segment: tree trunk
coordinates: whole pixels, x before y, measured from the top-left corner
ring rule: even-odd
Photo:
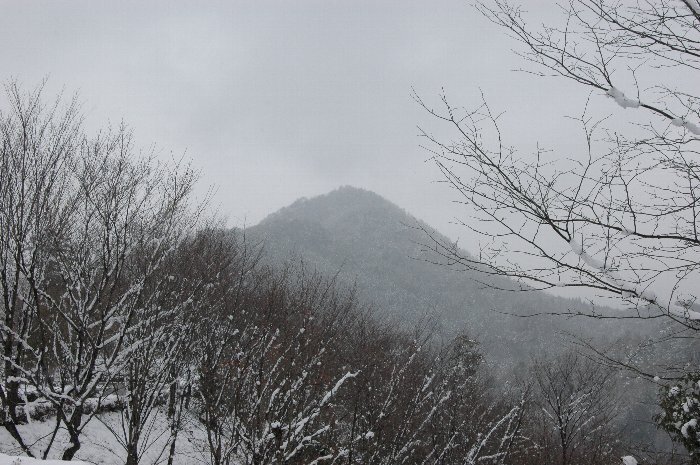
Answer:
[[[78,434],[70,433],[70,442],[71,446],[65,450],[62,456],[62,460],[67,461],[71,461],[81,446]]]
[[[63,452],[62,460],[67,461],[71,461],[81,446],[79,438],[79,429],[82,419],[82,406],[77,406],[66,425],[70,438],[70,447]]]
[[[127,458],[125,464],[126,465],[137,465],[139,457],[138,456],[137,445],[132,443],[127,446]]]

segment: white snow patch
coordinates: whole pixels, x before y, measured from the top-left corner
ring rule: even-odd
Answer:
[[[620,90],[613,86],[605,93],[609,96],[615,100],[615,102],[623,108],[637,108],[640,106],[640,102],[637,100],[631,99],[625,96],[625,94]]]
[[[685,413],[689,413],[692,406],[692,401],[690,398],[686,398],[686,401],[682,404],[682,408]]]
[[[347,379],[354,378],[360,373],[358,371],[354,373],[347,372],[342,378],[337,381],[335,385],[331,390],[327,392],[321,401],[319,406],[324,406],[336,393]]]
[[[681,433],[685,438],[689,437],[688,429],[691,428],[694,430],[698,429],[697,428],[697,420],[694,418],[684,424],[681,428]]]
[[[653,302],[657,300],[657,295],[654,291],[647,289],[646,289],[639,293],[642,298],[647,300],[651,302]]]
[[[621,229],[621,233],[623,237],[627,237],[634,234],[634,231],[624,226],[622,226]]]
[[[604,262],[592,256],[585,252],[583,252],[580,256],[586,264],[593,268],[600,270],[605,270],[605,266]]]
[[[81,461],[75,461],[47,460],[46,461],[32,458],[25,457],[11,456],[0,453],[0,465],[63,465],[67,464],[78,465],[91,465],[87,462]]]
[[[573,252],[577,255],[589,266],[596,269],[601,270],[605,270],[605,266],[604,262],[592,256],[585,252],[582,245],[572,237],[569,244]]]
[[[637,465],[638,463],[636,459],[632,456],[624,456],[623,455],[622,460],[623,465]]]
[[[692,300],[678,300],[675,304],[675,308],[672,308],[673,313],[686,318],[689,320],[700,320],[700,306]]]
[[[700,135],[700,127],[696,124],[681,118],[675,118],[671,120],[671,124],[678,127],[682,127],[692,133],[696,135]]]
[[[99,465],[123,465],[126,453],[110,429],[120,430],[122,421],[120,412],[110,412],[97,415],[87,426],[81,436],[82,446],[75,457],[76,461],[64,462],[57,460],[70,441],[67,432],[62,428],[57,435],[54,448],[48,457],[54,461],[34,461],[26,457],[21,457],[21,462],[3,462],[4,456],[0,455],[0,465],[61,465],[66,464]],[[178,437],[174,465],[204,465],[209,463],[206,435],[197,417],[187,414],[183,420],[183,428]],[[163,463],[164,457],[160,455],[168,439],[169,424],[165,412],[159,410],[151,424],[152,432],[151,443],[144,452],[142,463]],[[21,424],[18,428],[26,441],[33,444],[35,455],[43,450],[52,431],[56,418],[45,421],[36,421],[31,424]],[[24,454],[4,428],[0,428],[0,451],[10,456],[18,456]],[[18,457],[12,457],[13,461]]]
[[[570,241],[569,240],[569,244],[572,250],[575,254],[579,256],[583,254],[583,249],[581,245],[572,237]]]

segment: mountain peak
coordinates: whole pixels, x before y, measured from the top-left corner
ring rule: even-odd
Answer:
[[[326,197],[330,198],[335,197],[348,197],[358,199],[371,199],[376,201],[389,202],[378,194],[370,190],[362,188],[352,186],[348,185],[344,185],[320,197]]]
[[[325,194],[310,198],[303,197],[263,219],[259,225],[266,225],[276,222],[283,222],[305,220],[330,226],[335,224],[342,219],[354,218],[358,216],[389,219],[396,222],[415,222],[414,218],[402,209],[373,191],[346,185]]]

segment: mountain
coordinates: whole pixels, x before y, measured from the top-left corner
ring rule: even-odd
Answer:
[[[563,334],[575,334],[580,337],[591,337],[603,342],[646,330],[642,325],[582,318],[542,317],[519,317],[513,315],[524,315],[586,310],[587,304],[577,299],[564,299],[541,292],[513,292],[496,290],[480,283],[487,279],[490,286],[515,289],[515,284],[506,278],[485,276],[473,271],[461,271],[433,263],[436,259],[426,250],[430,240],[422,228],[431,228],[394,204],[372,192],[352,187],[343,187],[328,194],[309,199],[301,199],[269,216],[257,225],[247,230],[248,237],[263,241],[269,260],[277,261],[298,257],[328,276],[338,274],[339,280],[356,285],[360,297],[367,302],[373,302],[382,316],[404,326],[411,326],[428,316],[436,320],[443,336],[448,337],[463,332],[480,342],[487,359],[502,373],[528,363],[531,356],[560,351]]]

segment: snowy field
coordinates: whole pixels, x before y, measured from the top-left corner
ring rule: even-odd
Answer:
[[[126,452],[113,432],[121,432],[121,418],[118,412],[99,414],[91,420],[81,437],[82,445],[75,458],[95,465],[123,465]],[[175,464],[179,465],[208,463],[206,440],[205,434],[197,425],[195,419],[190,419],[179,434],[176,450]],[[141,463],[148,464],[167,463],[167,450],[168,429],[165,416],[159,413],[155,418],[143,441],[144,455]],[[50,465],[67,462],[44,461],[40,462],[23,458],[19,460],[8,456],[24,455],[4,428],[0,428],[0,453],[8,455],[0,455],[0,465],[33,465],[37,463]],[[21,433],[37,452],[46,443],[53,427],[51,419],[45,422],[34,422],[19,427]],[[58,436],[49,458],[57,460],[68,442],[67,435],[63,429]]]
[[[22,457],[10,456],[0,453],[0,465],[64,465],[68,464],[77,465],[91,465],[86,462],[82,461],[74,461],[68,462],[62,461],[48,460],[44,461],[30,458]]]

